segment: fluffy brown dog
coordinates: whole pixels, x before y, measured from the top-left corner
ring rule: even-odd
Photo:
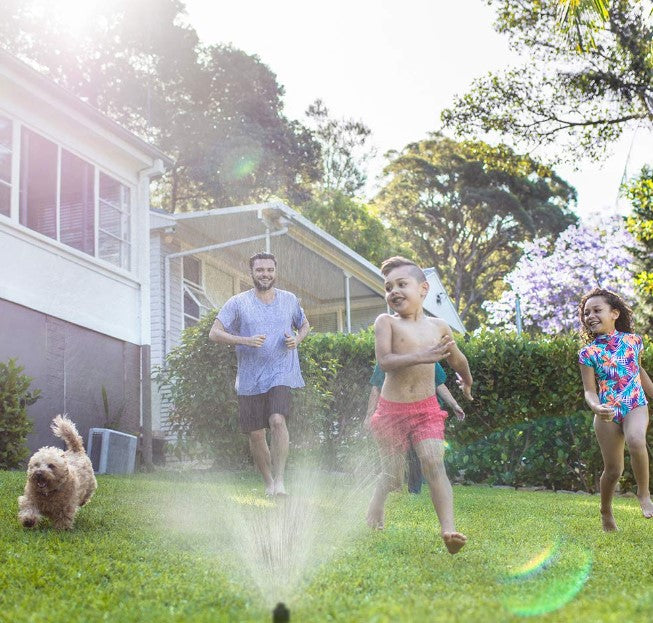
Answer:
[[[78,509],[89,501],[97,486],[91,462],[84,450],[83,441],[74,424],[67,416],[57,415],[50,426],[55,435],[65,440],[67,451],[54,447],[43,447],[34,454],[29,461],[27,473],[28,478],[23,495],[18,498],[19,511],[18,518],[24,527],[34,527],[42,516],[46,516],[52,521],[54,528],[61,530],[71,529]]]

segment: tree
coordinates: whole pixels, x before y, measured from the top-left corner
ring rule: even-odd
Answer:
[[[515,296],[519,295],[523,326],[528,330],[552,334],[579,329],[578,305],[582,295],[596,287],[607,288],[617,292],[632,304],[635,296],[632,269],[633,256],[629,249],[634,243],[633,237],[626,231],[622,218],[615,217],[597,226],[580,224],[572,225],[558,236],[554,243],[545,238],[539,238],[524,244],[524,254],[514,269],[503,279],[508,288],[497,301],[486,302],[483,306],[488,313],[488,323],[493,326],[515,330]]]
[[[550,168],[526,156],[518,155],[505,145],[494,147],[482,142],[456,142],[439,134],[428,139],[409,145],[399,154],[391,154],[391,161],[385,170],[388,180],[375,201],[384,217],[390,222],[400,237],[407,240],[420,264],[437,268],[457,310],[470,329],[478,326],[484,313],[480,306],[483,300],[498,296],[502,278],[515,266],[521,254],[520,243],[536,236],[555,235],[577,220],[569,208],[575,201],[575,191]]]
[[[308,124],[320,146],[323,172],[319,190],[328,193],[338,192],[348,196],[353,196],[364,187],[367,179],[365,169],[366,164],[373,157],[374,152],[367,143],[372,131],[360,121],[349,119],[334,119],[329,116],[329,112],[322,100],[318,99],[305,111],[310,124]]]
[[[374,212],[372,207],[339,191],[324,193],[304,204],[301,209],[302,214],[323,229],[358,253],[373,264],[380,266],[384,259],[397,254],[411,254],[410,250],[406,244],[400,241]]]
[[[634,236],[638,244],[632,249],[635,256],[635,281],[639,295],[636,310],[636,317],[643,330],[653,336],[653,169],[649,167],[644,167],[638,176],[626,186],[626,195],[631,201],[634,213],[627,218],[627,229]]]
[[[72,35],[56,4],[44,0],[8,1],[0,26],[0,39],[7,50],[31,62],[57,82],[142,137],[153,142],[175,160],[175,164],[163,180],[156,194],[163,206],[172,211],[225,206],[279,196],[289,200],[305,197],[304,187],[319,178],[318,147],[308,130],[283,116],[283,90],[275,76],[258,58],[227,46],[201,46],[195,31],[184,22],[184,4],[177,0],[117,0],[93,4],[92,19]]]
[[[484,132],[507,134],[523,145],[531,146],[554,143],[564,146],[568,155],[599,156],[622,132],[626,126],[643,123],[650,127],[653,123],[653,56],[651,46],[653,29],[646,3],[627,0],[613,0],[605,22],[598,18],[587,28],[575,31],[580,40],[574,45],[569,45],[568,33],[555,26],[560,21],[559,6],[566,4],[579,5],[579,1],[565,3],[558,0],[487,0],[497,7],[498,16],[495,28],[508,35],[514,48],[527,54],[528,62],[525,66],[486,76],[474,82],[470,91],[456,100],[451,108],[443,112],[443,122],[463,135]],[[583,14],[575,11],[570,14],[578,17]]]

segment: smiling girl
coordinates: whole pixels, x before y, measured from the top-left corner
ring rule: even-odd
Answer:
[[[600,484],[602,525],[605,531],[616,531],[617,527],[612,511],[612,500],[616,485],[624,468],[624,441],[628,445],[633,471],[638,488],[637,495],[644,517],[653,518],[653,508],[649,488],[649,461],[646,443],[646,435],[649,419],[646,396],[653,397],[653,383],[639,362],[643,344],[642,337],[632,332],[632,312],[622,298],[609,290],[596,289],[583,297],[578,308],[584,336],[591,342],[579,351],[579,360],[586,402],[594,414],[594,427],[604,463]]]

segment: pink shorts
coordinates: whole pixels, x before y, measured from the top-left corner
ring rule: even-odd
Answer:
[[[398,452],[406,452],[410,444],[415,444],[426,439],[444,440],[444,424],[448,414],[440,406],[435,395],[414,403],[392,402],[380,397],[376,410],[371,419],[370,424],[373,432],[378,441],[391,445]]]

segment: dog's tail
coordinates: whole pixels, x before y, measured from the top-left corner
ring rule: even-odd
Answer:
[[[51,428],[54,434],[58,437],[64,439],[68,450],[75,452],[84,452],[83,439],[79,434],[74,423],[65,415],[57,415],[52,421]]]

